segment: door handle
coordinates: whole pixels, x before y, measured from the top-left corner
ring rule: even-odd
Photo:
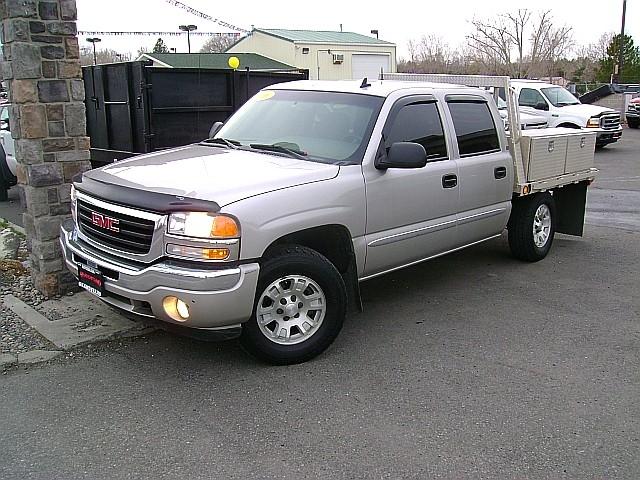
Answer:
[[[443,188],[455,188],[457,185],[457,176],[454,174],[447,174],[442,177],[442,184]]]
[[[494,175],[495,179],[500,179],[505,178],[507,174],[507,170],[506,167],[496,167],[494,170]]]

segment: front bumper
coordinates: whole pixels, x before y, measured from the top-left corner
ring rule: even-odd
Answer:
[[[615,129],[601,129],[603,128],[593,129],[587,128],[586,131],[594,131],[597,133],[596,144],[599,145],[603,145],[616,142],[622,137],[623,128],[621,126]]]
[[[259,263],[249,263],[230,268],[212,269],[189,267],[169,261],[146,265],[129,263],[124,259],[106,254],[79,240],[74,222],[70,219],[61,224],[60,241],[65,263],[70,271],[77,276],[79,263],[97,266],[104,275],[104,287],[106,294],[99,298],[103,301],[125,312],[145,317],[153,317],[169,323],[197,329],[224,329],[237,326],[251,317],[259,270]],[[183,322],[177,322],[165,313],[162,304],[165,297],[170,295],[178,297],[189,305],[189,318]]]

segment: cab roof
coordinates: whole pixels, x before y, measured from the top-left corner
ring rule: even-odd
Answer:
[[[477,93],[478,89],[472,89],[466,86],[450,84],[408,81],[384,80],[368,80],[369,86],[361,88],[363,80],[342,80],[338,81],[314,80],[302,80],[276,84],[266,87],[266,89],[287,90],[301,90],[335,92],[362,94],[374,96],[386,97],[397,90],[423,88],[438,90],[464,89],[471,90]]]

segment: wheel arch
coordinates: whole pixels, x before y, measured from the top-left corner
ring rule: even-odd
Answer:
[[[573,122],[570,122],[566,121],[556,126],[559,128],[566,128],[581,129],[582,127],[577,124]]]
[[[307,228],[284,235],[276,239],[265,249],[263,257],[267,257],[275,250],[284,245],[301,245],[316,251],[325,257],[337,268],[344,280],[347,290],[350,310],[362,311],[362,307],[357,272],[356,258],[351,233],[346,226],[339,224],[327,224],[323,225]]]

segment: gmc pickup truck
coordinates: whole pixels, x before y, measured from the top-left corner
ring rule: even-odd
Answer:
[[[500,236],[507,227],[509,244],[515,258],[531,262],[543,259],[551,247],[555,232],[582,235],[587,185],[596,177],[593,162],[595,134],[563,129],[520,130],[515,96],[506,77],[430,76],[427,82],[371,81],[302,81],[273,85],[259,92],[224,124],[213,125],[209,139],[196,144],[136,157],[85,173],[73,183],[72,196],[73,217],[61,225],[61,245],[66,264],[83,287],[123,311],[230,337],[239,335],[243,346],[261,359],[279,365],[306,361],[323,352],[339,334],[347,311],[361,308],[359,282]],[[502,87],[510,91],[508,105],[514,127],[507,138],[494,98],[479,86]]]

